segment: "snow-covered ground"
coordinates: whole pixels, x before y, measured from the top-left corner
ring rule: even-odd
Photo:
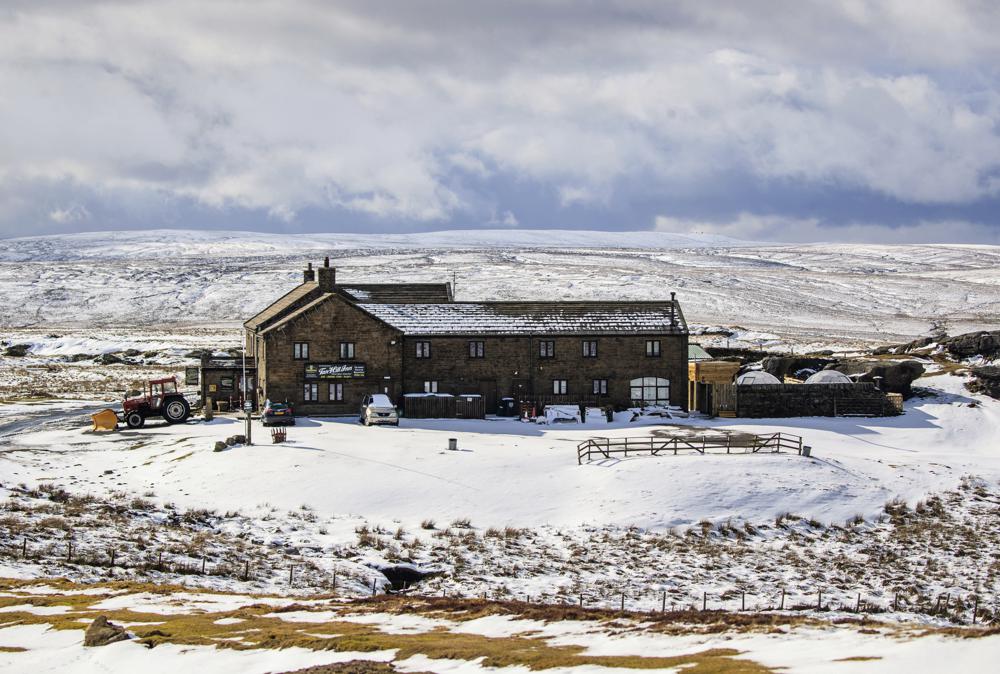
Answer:
[[[536,617],[528,608],[506,607],[500,612],[481,612],[482,604],[452,605],[417,602],[402,611],[397,601],[356,607],[330,598],[292,602],[280,597],[162,591],[155,595],[134,587],[8,584],[0,600],[14,620],[0,627],[0,666],[6,671],[176,672],[181,670],[244,673],[286,672],[312,666],[359,661],[391,664],[393,668],[372,671],[466,673],[543,670],[581,674],[612,671],[827,672],[908,672],[977,671],[1000,655],[1000,636],[959,637],[934,630],[907,630],[875,622],[828,626],[789,616],[755,624],[751,613],[748,630],[722,618],[686,622],[683,613],[649,619],[595,615],[560,618],[558,612]],[[97,648],[82,647],[84,628],[101,613],[128,627],[132,639]]]
[[[400,428],[360,426],[353,418],[299,419],[284,445],[271,445],[267,431],[255,423],[257,445],[213,453],[213,442],[242,431],[242,422],[225,418],[179,426],[164,425],[100,436],[79,425],[38,432],[22,432],[10,438],[0,478],[11,482],[53,480],[75,491],[155,491],[158,497],[186,508],[247,509],[266,503],[286,510],[305,505],[324,513],[356,513],[377,522],[417,529],[424,518],[444,522],[470,517],[478,526],[529,526],[630,525],[659,531],[704,520],[767,520],[787,511],[828,523],[840,523],[858,514],[873,518],[894,497],[914,502],[932,492],[954,488],[965,474],[1000,480],[1000,402],[963,392],[964,378],[944,374],[918,382],[939,391],[935,396],[908,401],[906,415],[884,418],[815,418],[771,420],[678,419],[676,425],[762,434],[783,431],[801,435],[814,453],[809,460],[794,454],[639,456],[577,465],[576,445],[590,437],[645,437],[673,432],[656,419],[630,423],[626,412],[611,424],[534,425],[508,419],[470,420],[402,420]],[[447,451],[448,438],[457,438],[460,451]]]
[[[690,324],[740,326],[734,339],[746,344],[792,342],[800,349],[903,338],[926,333],[934,325],[946,325],[953,333],[1000,326],[1000,248],[988,246],[928,245],[759,245],[712,237],[646,232],[446,232],[408,236],[280,235],[177,231],[93,233],[59,237],[35,237],[0,241],[0,294],[9,299],[0,308],[0,326],[106,325],[237,324],[300,281],[303,264],[330,254],[341,278],[359,282],[456,280],[459,299],[649,299],[676,290]]]

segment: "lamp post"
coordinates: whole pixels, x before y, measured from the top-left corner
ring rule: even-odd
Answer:
[[[252,445],[251,409],[252,407],[250,400],[248,399],[246,361],[246,345],[244,340],[242,351],[242,389],[243,407],[246,423],[246,430],[245,432],[247,445]]]

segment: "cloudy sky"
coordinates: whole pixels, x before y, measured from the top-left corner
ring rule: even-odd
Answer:
[[[1000,3],[907,0],[651,2],[498,2],[248,1],[92,2],[81,0],[5,0],[0,6],[0,237],[93,230],[177,227],[285,231],[421,231],[460,228],[546,228],[702,231],[760,240],[1000,242]]]

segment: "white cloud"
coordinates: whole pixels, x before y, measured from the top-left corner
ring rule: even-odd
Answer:
[[[62,225],[89,220],[91,216],[88,210],[83,205],[74,205],[64,208],[57,208],[49,212],[49,219],[55,223]]]
[[[741,175],[793,192],[798,188],[864,190],[906,204],[962,205],[1000,197],[1000,101],[994,65],[1000,57],[998,6],[960,2],[920,3],[855,1],[748,7],[742,2],[597,5],[444,2],[419,8],[404,2],[372,14],[364,2],[263,2],[248,13],[242,3],[180,1],[168,3],[22,3],[0,17],[0,88],[19,94],[0,98],[0,187],[28,181],[52,192],[50,204],[66,201],[58,192],[68,183],[105,204],[144,203],[148,212],[188,200],[209,209],[245,208],[288,223],[307,210],[341,209],[389,221],[436,223],[496,219],[490,181],[505,178],[553,196],[555,207],[611,208],[622,189],[648,203],[687,193],[710,194],[725,176]],[[0,209],[5,225],[29,212],[20,205]],[[607,213],[610,220],[627,220],[631,213]]]

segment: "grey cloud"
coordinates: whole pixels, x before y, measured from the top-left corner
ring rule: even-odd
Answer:
[[[644,228],[660,217],[750,227],[743,213],[823,224],[813,235],[864,237],[856,222],[887,226],[900,236],[928,236],[927,222],[969,221],[969,236],[991,241],[1000,189],[1000,97],[998,86],[1000,10],[994,2],[944,2],[921,5],[903,1],[662,3],[658,2],[300,2],[230,2],[14,2],[0,12],[0,89],[19,93],[0,100],[0,236],[22,233],[25,226],[45,230],[198,224],[307,231],[364,227],[388,231],[477,226]]]

